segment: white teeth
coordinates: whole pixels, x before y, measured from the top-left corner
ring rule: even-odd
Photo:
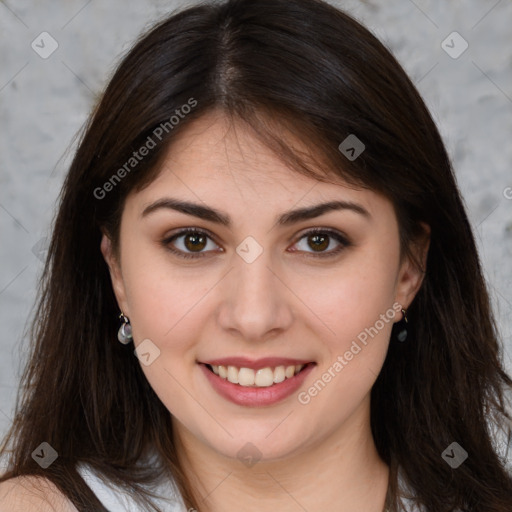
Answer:
[[[270,386],[274,383],[273,380],[273,370],[267,367],[267,368],[260,369],[256,372],[255,381],[255,385],[259,387],[266,387]]]
[[[301,371],[305,365],[300,365],[280,366],[273,368],[268,367],[262,368],[256,371],[252,369],[243,367],[241,369],[234,366],[220,366],[210,365],[214,373],[234,384],[238,384],[242,386],[269,387],[292,377]]]
[[[238,383],[243,386],[253,386],[255,382],[255,373],[253,369],[246,368],[242,368],[239,370],[238,377]]]
[[[274,373],[274,383],[279,383],[284,381],[285,379],[285,367],[283,366],[279,366],[275,368]]]
[[[238,383],[239,381],[238,375],[239,373],[237,368],[233,366],[228,366],[227,377],[230,382],[234,383]]]

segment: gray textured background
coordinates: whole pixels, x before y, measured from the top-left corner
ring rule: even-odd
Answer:
[[[34,303],[37,280],[42,269],[41,252],[53,218],[56,198],[75,148],[73,137],[85,121],[95,99],[105,86],[116,64],[142,30],[171,11],[190,2],[143,0],[133,2],[88,0],[0,1],[0,116],[2,124],[0,139],[0,324],[3,335],[0,341],[0,435],[4,434],[12,415],[17,382],[26,353],[23,333]],[[507,369],[511,372],[512,282],[512,187],[512,118],[512,4],[511,0],[430,0],[330,1],[334,4],[346,8],[387,44],[413,79],[434,116],[454,163],[458,180],[476,236],[500,327]],[[458,31],[470,46],[455,60],[443,50],[440,43],[454,31]],[[33,40],[41,45],[39,35],[46,30],[58,43],[58,49],[45,60],[30,47]],[[461,46],[447,39],[455,51]]]

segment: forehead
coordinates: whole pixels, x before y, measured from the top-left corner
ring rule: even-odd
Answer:
[[[208,177],[214,174],[218,177],[223,174],[230,176],[236,171],[238,177],[259,180],[269,179],[287,181],[295,180],[300,176],[297,172],[290,168],[269,148],[256,137],[252,129],[240,120],[234,119],[230,120],[221,111],[215,110],[204,115],[190,124],[173,142],[167,152],[166,167],[178,170],[185,166],[194,171],[194,175]],[[290,134],[283,128],[279,135],[293,151],[302,155],[310,154],[310,149],[296,137]]]
[[[390,206],[386,198],[368,189],[357,188],[329,172],[329,183],[299,173],[288,165],[268,147],[264,145],[244,123],[228,120],[220,111],[212,111],[189,124],[173,141],[168,149],[161,170],[155,180],[137,195],[137,202],[146,204],[167,194],[215,205],[225,210],[231,205],[243,203],[246,208],[259,208],[263,206],[277,211],[293,204],[310,205],[320,201],[343,199],[349,201],[356,201],[371,213]],[[295,137],[283,131],[280,135],[294,152],[311,163],[311,149]],[[312,166],[319,174],[327,176],[326,168],[321,168]]]

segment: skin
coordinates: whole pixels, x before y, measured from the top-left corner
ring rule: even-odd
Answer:
[[[10,479],[0,484],[0,512],[79,512],[52,482],[44,478],[33,476],[22,476]]]
[[[378,456],[370,429],[370,392],[386,357],[393,322],[402,320],[399,311],[307,405],[299,403],[296,393],[276,405],[264,407],[245,407],[233,404],[215,393],[196,362],[227,356],[267,357],[271,356],[294,357],[316,362],[316,366],[299,391],[307,390],[349,348],[359,333],[371,326],[396,303],[407,309],[421,285],[423,273],[407,259],[400,264],[398,223],[391,202],[371,190],[354,189],[340,179],[338,184],[323,183],[296,173],[258,142],[243,125],[230,126],[220,112],[213,112],[192,123],[171,146],[162,172],[148,187],[127,197],[121,223],[119,260],[106,233],[100,248],[109,267],[118,305],[131,322],[135,346],[148,337],[161,352],[151,365],[142,367],[149,382],[170,413],[180,458],[196,489],[201,508],[213,512],[247,510],[269,511],[330,510],[334,502],[342,512],[382,512],[388,483],[388,467]],[[233,227],[229,228],[163,207],[142,218],[142,210],[162,197],[172,197],[214,207],[232,218]],[[313,205],[330,200],[355,201],[370,213],[370,219],[350,210],[333,211],[285,228],[274,223],[277,215],[291,209]],[[305,233],[312,228],[329,228],[345,235],[351,243],[334,257],[315,257],[315,243]],[[167,244],[188,254],[204,253],[202,258],[185,259],[171,253],[161,242],[187,226],[207,230],[213,234],[197,250],[186,234]],[[250,265],[235,250],[247,236],[252,236],[264,250]],[[237,457],[237,452],[250,441],[261,452],[261,460],[247,468]],[[425,238],[418,243],[418,256],[425,264],[429,241],[428,225]],[[319,252],[329,253],[341,246],[333,237]]]

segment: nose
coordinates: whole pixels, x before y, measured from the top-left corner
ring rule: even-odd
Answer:
[[[293,321],[293,295],[284,277],[283,272],[275,269],[269,256],[270,252],[264,250],[254,261],[250,262],[237,254],[233,256],[233,268],[226,277],[223,284],[221,304],[218,319],[221,328],[232,336],[251,342],[265,341],[271,337],[275,337],[289,329]]]

